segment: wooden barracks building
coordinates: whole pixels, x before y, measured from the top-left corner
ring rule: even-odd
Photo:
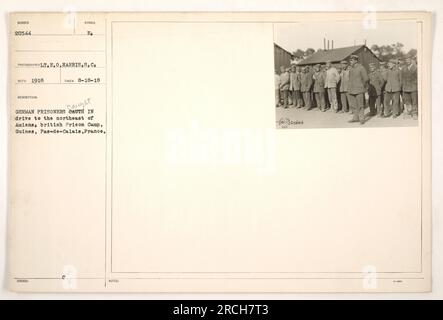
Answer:
[[[291,58],[292,54],[288,51],[278,45],[274,43],[274,68],[280,72],[280,68],[281,66],[288,67],[291,65]]]
[[[359,55],[359,62],[368,70],[370,63],[374,63],[378,64],[380,60],[366,45],[358,45],[356,46],[346,47],[334,49],[324,50],[318,51],[299,63],[297,64],[300,66],[309,66],[317,64],[323,64],[330,60],[332,64],[337,64],[344,60],[348,60],[351,55]]]
[[[337,64],[344,60],[348,60],[351,55],[359,55],[359,62],[368,70],[369,63],[374,63],[378,64],[380,60],[365,44],[353,46],[331,49],[320,50],[298,63],[297,66],[312,66],[316,64],[325,64],[328,60],[333,64]],[[289,67],[291,64],[291,53],[278,45],[274,43],[274,68],[279,71],[281,66]]]

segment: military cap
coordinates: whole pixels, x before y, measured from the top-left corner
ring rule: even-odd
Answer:
[[[349,63],[345,60],[344,60],[339,63],[343,64],[347,64]]]
[[[359,56],[357,55],[353,55],[355,54],[351,55],[349,59],[352,60],[358,60],[359,58]]]

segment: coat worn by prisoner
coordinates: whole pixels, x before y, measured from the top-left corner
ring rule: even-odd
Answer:
[[[389,70],[387,68],[383,67],[380,68],[380,73],[385,82],[387,81],[387,75]]]
[[[349,69],[343,69],[340,73],[340,92],[346,92],[348,91],[349,83]]]
[[[326,71],[325,84],[325,88],[333,88],[337,87],[338,80],[339,82],[340,80],[340,76],[338,73],[337,69],[336,69],[333,67],[332,67],[327,70]]]
[[[386,92],[397,92],[401,91],[402,83],[402,74],[400,70],[396,67],[387,71],[387,79],[385,89]]]
[[[288,88],[292,91],[296,91],[300,90],[301,84],[301,73],[297,72],[293,73],[290,73],[290,88]]]
[[[387,80],[388,69],[384,67],[380,67],[379,71],[381,76],[382,76],[384,82],[382,88],[382,92],[386,91],[385,90],[385,88]]]
[[[416,65],[413,64],[409,66],[402,69],[401,73],[402,77],[402,90],[405,92],[413,92],[417,91],[417,69]]]
[[[306,92],[310,91],[312,85],[313,79],[312,74],[308,72],[309,73],[302,73],[301,78],[301,92]]]
[[[325,80],[325,85],[324,83],[325,88],[336,88],[338,81],[339,83],[340,77],[340,76],[336,68],[332,67],[328,69],[327,68]]]
[[[355,63],[355,65],[350,67],[349,72],[349,82],[348,93],[352,95],[363,94],[366,90],[366,84],[369,79],[366,70],[361,64],[357,63]]]
[[[322,72],[315,72],[313,76],[314,83],[313,92],[317,93],[324,92],[325,90],[325,74]]]
[[[371,96],[377,96],[381,95],[382,91],[382,88],[384,84],[384,80],[380,72],[378,71],[374,71],[369,74],[369,87],[368,94]]]
[[[287,72],[285,72],[280,75],[280,90],[285,91],[285,90],[289,90],[289,84],[290,80],[289,73]]]

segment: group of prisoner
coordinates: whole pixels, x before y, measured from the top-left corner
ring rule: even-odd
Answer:
[[[396,118],[402,114],[406,117],[418,118],[417,69],[416,58],[408,56],[403,59],[391,59],[387,62],[369,63],[369,73],[359,61],[359,55],[351,55],[348,60],[344,60],[334,65],[329,61],[324,64],[317,64],[313,66],[300,66],[282,67],[275,71],[275,89],[276,107],[289,108],[290,104],[294,108],[304,108],[310,110],[316,107],[323,112],[328,110],[338,113],[352,112],[352,119],[348,122],[359,122],[363,125],[368,118],[364,111],[365,107],[369,106],[369,118],[376,115],[381,118],[389,117]]]

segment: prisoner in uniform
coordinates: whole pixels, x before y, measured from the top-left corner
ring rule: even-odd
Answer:
[[[382,77],[383,81],[383,83],[381,92],[381,103],[383,107],[384,110],[385,108],[384,103],[385,89],[387,78],[387,74],[388,70],[386,64],[386,62],[382,61],[379,64],[379,71]]]
[[[406,62],[406,66],[402,70],[402,88],[405,106],[408,115],[412,115],[415,120],[418,116],[418,98],[417,75],[417,67],[411,57],[407,57]]]
[[[393,118],[399,117],[400,113],[400,108],[399,103],[400,95],[402,80],[402,76],[400,71],[397,66],[397,62],[395,59],[391,59],[388,63],[387,82],[386,80],[385,93],[384,106],[385,116],[388,117],[390,116],[390,112],[392,111]]]
[[[348,62],[344,60],[342,62],[341,60],[342,69],[340,73],[340,89],[339,87],[340,93],[340,97],[342,108],[342,112],[347,112],[349,111],[348,102],[348,96],[349,76],[349,69]]]
[[[323,112],[326,111],[325,100],[325,94],[324,96],[325,90],[324,86],[325,84],[325,74],[321,71],[320,66],[318,63],[314,68],[314,72],[313,76],[314,84],[313,89],[314,95],[318,109]]]
[[[353,118],[348,122],[360,122],[360,124],[365,124],[364,109],[365,98],[364,96],[367,89],[367,84],[369,79],[367,73],[365,69],[358,61],[359,56],[355,55],[351,55],[349,60],[350,64],[349,75],[349,84],[348,91],[350,100],[350,104],[353,110]]]
[[[292,71],[290,74],[290,91],[292,95],[292,100],[294,108],[295,107],[300,108],[301,106],[300,99],[301,101],[300,86],[300,74],[299,67],[297,67],[293,65],[292,67]]]
[[[280,75],[279,75],[277,70],[275,70],[275,101],[276,107],[279,107],[280,105]]]
[[[338,112],[337,89],[337,83],[339,82],[340,78],[339,74],[336,68],[332,66],[331,61],[327,61],[326,64],[326,72],[325,83],[324,85],[327,90],[328,98],[331,108],[334,112]]]
[[[308,67],[306,66],[303,70],[303,72],[301,76],[301,90],[303,97],[305,107],[309,110],[311,107],[311,88],[313,81],[312,75],[310,72]]]
[[[290,68],[286,68],[284,72],[280,75],[280,90],[282,95],[283,103],[284,108],[287,109],[288,107],[288,101],[289,87],[290,79],[289,72]]]
[[[382,117],[383,111],[381,104],[381,94],[382,88],[384,81],[379,71],[376,67],[374,63],[369,63],[369,87],[368,91],[369,99],[369,104],[371,115],[377,114],[378,117]]]

